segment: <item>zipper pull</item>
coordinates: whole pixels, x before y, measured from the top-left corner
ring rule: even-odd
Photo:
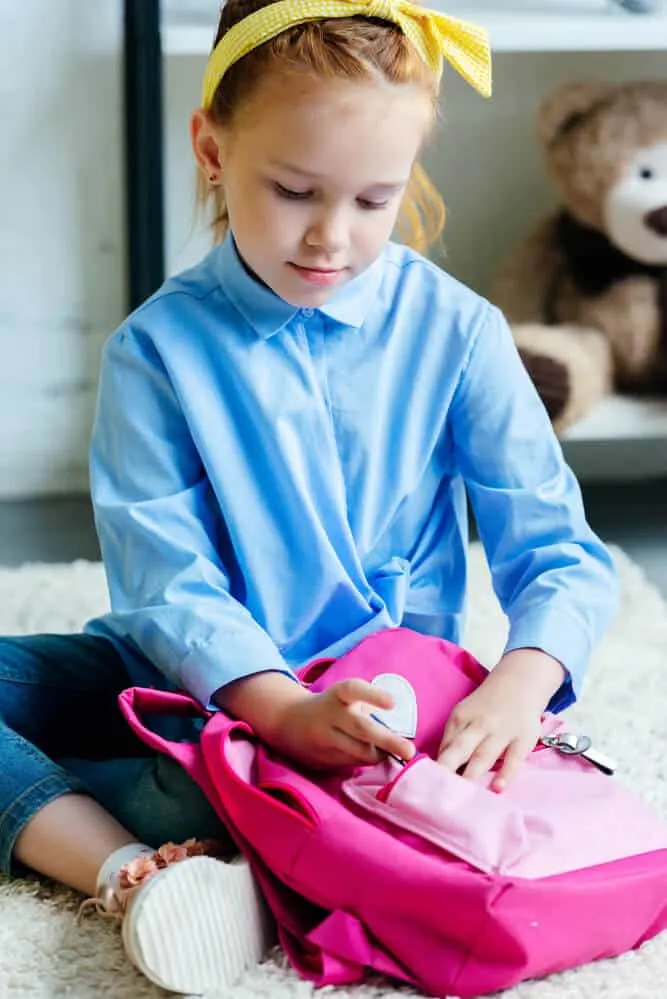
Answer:
[[[617,768],[616,762],[610,757],[594,748],[590,738],[586,736],[578,736],[572,733],[561,733],[553,736],[542,736],[539,741],[542,745],[555,749],[565,755],[577,755],[587,760],[603,773],[610,776],[614,774]]]

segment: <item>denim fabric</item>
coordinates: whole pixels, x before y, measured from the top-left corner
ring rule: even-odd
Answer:
[[[52,800],[68,792],[87,793],[97,800],[140,841],[155,846],[169,840],[180,841],[191,836],[204,837],[224,835],[219,819],[197,786],[176,763],[147,749],[131,732],[119,712],[117,694],[131,683],[125,666],[112,644],[104,639],[83,635],[42,635],[0,638],[0,873],[9,873],[12,867],[12,852],[17,836],[34,815]],[[192,727],[181,730],[180,737],[192,737],[197,732]]]

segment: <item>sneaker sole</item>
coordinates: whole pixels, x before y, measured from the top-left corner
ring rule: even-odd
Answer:
[[[122,935],[128,957],[149,980],[166,990],[195,994],[214,988],[230,987],[236,983],[246,969],[260,962],[272,943],[272,923],[266,906],[245,858],[237,858],[229,864],[207,857],[194,857],[169,867],[148,881],[133,899],[123,922]]]

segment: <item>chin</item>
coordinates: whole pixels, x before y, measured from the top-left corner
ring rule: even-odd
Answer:
[[[300,308],[318,308],[326,303],[343,284],[324,290],[318,289],[311,292],[298,292],[291,289],[285,289],[284,293],[279,293],[282,298],[291,305]]]
[[[330,300],[334,294],[350,281],[351,275],[347,273],[333,284],[326,287],[309,286],[298,279],[284,280],[273,285],[274,291],[289,304],[299,308],[318,308]]]

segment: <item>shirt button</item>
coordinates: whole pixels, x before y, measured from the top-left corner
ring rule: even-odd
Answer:
[[[304,318],[308,319],[312,318],[314,314],[314,310],[310,308],[306,308],[302,310],[302,314]]]

